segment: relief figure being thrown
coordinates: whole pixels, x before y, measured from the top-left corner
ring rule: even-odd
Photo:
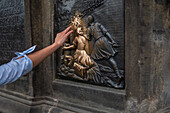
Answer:
[[[77,36],[74,38],[73,45],[71,45],[63,47],[63,50],[67,50],[76,49],[76,50],[73,57],[69,55],[65,55],[65,58],[70,60],[69,65],[69,66],[73,68],[75,72],[75,74],[82,78],[84,80],[93,82],[97,84],[101,83],[99,67],[97,65],[90,57],[87,53],[85,49],[86,43],[86,36],[85,36],[83,31],[83,27],[78,27],[76,30],[77,34],[76,32]]]

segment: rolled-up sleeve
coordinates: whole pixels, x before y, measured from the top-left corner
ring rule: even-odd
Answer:
[[[33,67],[33,64],[30,58],[26,56],[28,55],[25,54],[28,54],[32,52],[32,50],[33,52],[36,46],[34,46],[29,49],[23,52],[17,52],[15,53],[18,57],[13,58],[10,62],[1,66],[0,67],[0,86],[7,85],[5,84],[11,83],[15,81],[20,77],[23,75],[24,75],[31,71]],[[25,57],[21,58],[20,57],[24,56]],[[18,59],[19,57],[21,59]]]

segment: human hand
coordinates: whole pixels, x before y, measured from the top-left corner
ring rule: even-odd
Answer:
[[[113,43],[113,47],[118,47],[119,45],[117,43]]]
[[[70,29],[73,27],[70,26],[63,31],[57,34],[55,40],[55,44],[54,42],[55,46],[59,47],[63,46],[67,38],[67,37],[74,31]]]
[[[118,44],[114,42],[109,42],[109,44],[110,44],[114,47],[118,47]]]

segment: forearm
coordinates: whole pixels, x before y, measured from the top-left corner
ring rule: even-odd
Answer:
[[[1,66],[0,67],[0,86],[13,82],[19,78],[21,76],[26,74],[32,70],[32,68],[36,66],[41,62],[47,57],[57,50],[57,49],[63,45],[69,34],[70,35],[73,31],[71,30],[71,26],[65,30],[57,34],[54,44],[51,45],[45,48],[34,53],[33,53],[30,52],[34,51],[34,50],[36,46],[34,46],[27,50],[23,52],[16,52],[17,57],[13,58],[10,62]],[[31,54],[30,54],[28,53],[32,53]],[[27,55],[28,54],[30,55]]]
[[[107,32],[106,31],[106,35],[109,41],[113,43],[117,43],[112,39],[111,35]]]
[[[28,57],[32,60],[33,66],[34,67],[36,66],[41,62],[47,57],[57,50],[58,48],[62,46],[69,35],[74,31],[71,30],[70,32],[71,27],[71,26],[69,27],[62,32],[58,33],[55,39],[55,42],[51,45],[45,48],[34,53],[28,55]]]
[[[33,67],[37,66],[37,65],[50,55],[60,47],[54,43],[54,44],[51,45],[45,48],[34,53],[29,54],[28,56],[31,60],[33,64]]]
[[[67,47],[64,47],[65,50],[75,49],[75,45],[71,45]]]

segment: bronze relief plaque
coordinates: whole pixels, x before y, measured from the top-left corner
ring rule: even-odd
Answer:
[[[71,80],[99,85],[117,88],[119,89],[123,89],[125,85],[124,82],[124,22],[124,16],[123,7],[124,9],[123,1],[115,0],[64,0],[62,1],[56,1],[55,8],[55,25],[56,31],[60,31],[69,25],[73,25],[72,26],[74,32],[70,36],[63,47],[60,52],[59,58],[61,59],[57,70],[57,76],[58,78]]]

